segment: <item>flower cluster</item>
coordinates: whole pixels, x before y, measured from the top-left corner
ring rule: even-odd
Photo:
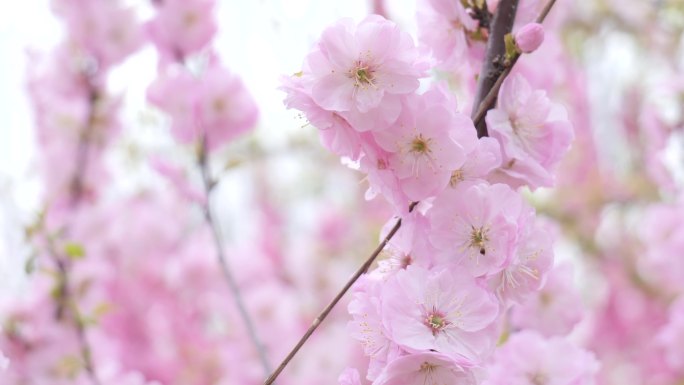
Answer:
[[[510,327],[503,316],[542,288],[553,263],[553,237],[545,222],[537,218],[534,211],[514,188],[552,186],[554,168],[569,147],[573,134],[565,109],[551,102],[543,91],[533,89],[520,74],[506,80],[500,92],[497,107],[487,113],[487,124],[493,137],[478,138],[473,121],[459,110],[454,94],[445,84],[435,83],[419,93],[419,81],[433,62],[463,55],[443,52],[463,49],[462,45],[434,48],[435,58],[418,55],[430,49],[420,49],[393,23],[378,16],[369,16],[357,25],[346,19],[328,28],[306,58],[301,72],[285,79],[286,106],[300,110],[309,122],[318,128],[324,145],[366,174],[369,185],[367,197],[382,195],[402,219],[402,227],[388,245],[389,259],[384,260],[356,286],[354,301],[349,304],[351,336],[361,342],[370,361],[366,377],[375,384],[477,384],[482,376],[478,369],[491,359],[500,335]],[[557,370],[578,370],[577,376],[560,384],[589,384],[596,367],[576,361]],[[448,11],[471,22],[456,24],[461,35],[477,27],[458,1]],[[362,384],[358,373],[350,369],[339,378],[342,384]],[[499,365],[508,365],[503,359],[494,358]],[[411,211],[409,202],[421,202]],[[569,344],[558,349],[575,350]],[[581,357],[592,357],[577,349]]]

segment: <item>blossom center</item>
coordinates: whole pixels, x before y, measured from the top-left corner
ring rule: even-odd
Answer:
[[[420,154],[427,154],[431,152],[430,146],[431,138],[424,138],[422,134],[417,135],[419,136],[414,137],[410,144],[410,152]]]
[[[374,72],[368,64],[357,62],[356,66],[349,72],[349,77],[353,78],[355,87],[363,87],[370,86],[374,87],[376,85],[374,83],[375,79]]]
[[[430,373],[436,369],[437,367],[437,365],[432,364],[426,361],[427,362],[423,362],[420,367],[420,372],[423,373]]]
[[[470,242],[470,247],[478,249],[481,255],[486,255],[486,245],[489,240],[488,233],[488,229],[481,227],[477,228],[472,226]]]
[[[455,187],[458,183],[465,180],[464,174],[462,169],[459,169],[452,172],[449,183],[451,187]]]
[[[546,376],[540,373],[536,373],[528,377],[531,384],[536,385],[546,385],[548,380]]]
[[[426,325],[432,330],[433,335],[438,333],[450,324],[443,314],[433,309],[431,313],[426,317],[425,321]]]

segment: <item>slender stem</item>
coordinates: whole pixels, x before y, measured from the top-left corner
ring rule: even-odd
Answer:
[[[211,176],[208,161],[206,142],[206,138],[202,137],[198,157],[198,164],[201,174],[206,196],[206,201],[204,205],[204,215],[207,223],[210,228],[215,246],[220,267],[223,275],[231,291],[241,317],[247,329],[249,337],[256,350],[266,376],[272,371],[266,355],[265,349],[258,336],[253,322],[246,307],[237,282],[228,263],[225,253],[223,243],[218,224],[215,220],[211,207],[211,193],[216,183]]]
[[[83,194],[84,186],[83,180],[87,169],[89,154],[89,146],[95,122],[96,114],[96,104],[99,96],[97,90],[88,82],[88,90],[89,104],[90,108],[86,124],[83,130],[80,132],[75,161],[74,170],[70,184],[70,202],[73,207],[77,206]]]
[[[371,254],[364,263],[347,282],[344,286],[332,300],[314,320],[312,324],[294,347],[273,373],[269,376],[263,385],[269,385],[273,383],[279,375],[313,333],[351,287],[359,278],[362,274],[366,273],[374,261],[387,244],[401,227],[402,220],[400,217],[396,223],[382,241]],[[419,202],[413,202],[408,208],[411,213]]]
[[[475,114],[480,103],[489,92],[504,68],[504,61],[506,50],[505,39],[505,35],[511,32],[514,24],[518,4],[518,0],[501,0],[497,7],[496,13],[492,22],[486,50],[485,58],[482,69],[480,73],[476,95],[472,113]],[[476,126],[479,137],[488,136],[486,124],[481,121]]]
[[[48,238],[48,251],[55,263],[60,274],[59,290],[60,296],[58,300],[56,315],[57,319],[61,319],[65,310],[70,311],[77,337],[81,357],[86,371],[93,385],[100,385],[101,383],[96,372],[92,356],[92,349],[88,340],[86,330],[81,317],[77,302],[71,290],[70,267],[68,257],[59,254],[52,241]],[[76,208],[80,203],[83,196],[83,180],[87,171],[89,147],[96,117],[96,105],[98,97],[98,91],[93,86],[88,77],[86,79],[89,101],[89,111],[85,126],[80,132],[75,161],[74,170],[70,184],[70,191],[69,202],[72,208]]]
[[[68,257],[63,256],[58,253],[52,239],[46,234],[46,239],[48,255],[52,258],[56,265],[59,273],[59,278],[57,291],[58,295],[56,298],[57,306],[55,316],[56,320],[62,320],[65,311],[69,311],[76,332],[80,353],[86,373],[94,385],[100,385],[101,383],[97,375],[92,358],[92,350],[88,341],[86,332],[78,306],[71,290],[71,284],[68,260]]]
[[[400,217],[394,226],[365,262],[347,282],[341,290],[319,315],[294,347],[277,368],[265,381],[264,385],[272,385],[276,379],[322,322],[346,293],[362,274],[366,272],[380,253],[401,227],[402,221]],[[480,106],[473,113],[473,121],[476,126],[480,123],[484,123],[484,117],[488,109],[492,106],[501,85],[520,55],[516,55],[506,68],[498,74],[492,86],[486,93],[482,101],[474,105]],[[556,0],[550,0],[537,18],[537,22],[541,23],[545,18]],[[408,208],[411,213],[419,202],[412,202]],[[503,3],[508,0],[502,0]]]

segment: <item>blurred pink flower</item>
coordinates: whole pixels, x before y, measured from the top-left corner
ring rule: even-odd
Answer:
[[[399,358],[391,362],[383,371],[373,384],[376,385],[424,385],[428,384],[473,385],[477,383],[474,376],[467,365],[463,364],[437,352],[421,352],[423,353],[410,354]]]

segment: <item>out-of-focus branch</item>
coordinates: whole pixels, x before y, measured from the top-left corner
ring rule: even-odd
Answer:
[[[89,148],[91,143],[96,117],[96,110],[99,96],[97,89],[92,86],[89,81],[86,81],[88,85],[89,111],[87,121],[79,136],[79,141],[77,146],[74,170],[70,184],[70,203],[72,207],[77,206],[81,199],[84,191],[84,180],[87,169],[87,165],[89,160]]]
[[[92,349],[89,343],[81,314],[78,308],[77,300],[71,290],[70,263],[69,257],[58,252],[47,234],[48,240],[48,252],[58,269],[58,292],[56,318],[61,319],[65,311],[69,311],[76,332],[81,357],[86,372],[94,385],[101,385],[92,357]],[[92,143],[92,132],[95,125],[99,93],[86,74],[85,81],[87,85],[89,104],[88,116],[84,126],[81,130],[76,152],[74,170],[69,187],[69,202],[72,209],[76,208],[80,203],[83,196],[84,184],[84,179],[87,171],[89,158],[89,150]]]
[[[211,194],[217,182],[212,178],[210,170],[208,160],[206,137],[202,137],[198,154],[197,163],[200,171],[205,192],[204,214],[207,224],[210,228],[215,246],[218,260],[223,275],[231,291],[240,315],[247,329],[249,337],[256,350],[265,374],[268,375],[271,371],[270,365],[264,347],[257,334],[254,323],[246,307],[238,285],[226,258],[222,238],[211,207]]]

